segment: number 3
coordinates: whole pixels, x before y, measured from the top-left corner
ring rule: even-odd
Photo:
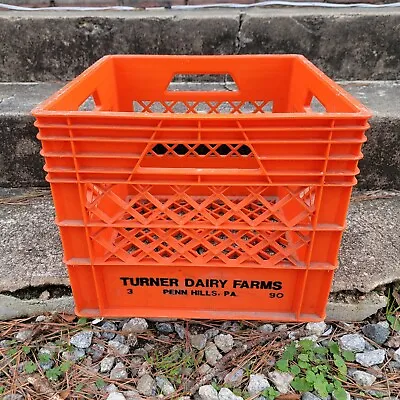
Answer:
[[[133,290],[131,289],[127,289],[127,293],[129,294],[133,294]]]

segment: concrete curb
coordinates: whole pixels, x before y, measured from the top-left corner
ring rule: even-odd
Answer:
[[[0,320],[6,320],[16,318],[21,318],[35,316],[47,313],[62,312],[74,314],[74,305],[73,298],[68,296],[41,301],[42,300],[21,300],[14,297],[0,294]],[[370,293],[361,300],[349,302],[339,301],[330,301],[327,306],[327,315],[326,320],[330,321],[357,322],[362,320],[374,314],[380,309],[386,306],[387,298],[383,296],[374,293]]]
[[[359,9],[344,10],[297,8],[274,9],[237,10],[221,9],[190,11],[155,11],[119,12],[115,11],[103,12],[10,12],[0,13],[0,81],[39,81],[70,80],[102,56],[108,54],[226,54],[271,53],[298,53],[303,54],[334,79],[366,79],[370,80],[399,79],[400,53],[398,49],[398,39],[400,32],[400,11],[396,9],[373,10]]]
[[[0,83],[0,140],[5,144],[0,152],[0,186],[9,187],[21,187],[44,186],[43,159],[39,154],[40,144],[35,137],[37,131],[33,125],[33,118],[29,113],[32,108],[59,88],[62,84],[52,83],[29,84],[25,83]],[[400,142],[400,114],[397,106],[400,95],[400,83],[395,81],[380,82],[363,82],[342,82],[345,89],[352,93],[373,110],[375,115],[371,121],[371,128],[367,133],[368,141],[363,148],[364,158],[360,163],[361,172],[359,178],[358,189],[400,189],[400,154],[397,147]]]

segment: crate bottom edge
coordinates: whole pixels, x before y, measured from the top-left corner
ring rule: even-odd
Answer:
[[[80,317],[97,318],[97,317],[116,318],[131,318],[135,317],[150,318],[167,318],[190,319],[232,320],[254,320],[265,321],[288,322],[318,322],[322,321],[326,318],[326,314],[321,315],[313,314],[301,314],[297,319],[295,313],[278,313],[265,311],[209,310],[179,310],[174,309],[163,311],[152,309],[135,309],[129,310],[112,308],[104,309],[101,313],[99,309],[82,309],[75,307],[75,314]]]

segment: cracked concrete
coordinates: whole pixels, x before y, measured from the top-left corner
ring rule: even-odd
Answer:
[[[213,9],[193,11],[151,10],[131,12],[80,12],[56,13],[49,11],[34,12],[9,12],[0,14],[0,81],[39,81],[70,80],[102,56],[108,54],[209,54],[298,53],[303,54],[334,79],[366,79],[370,80],[397,79],[400,66],[400,53],[397,41],[400,31],[400,9],[373,10],[363,9],[346,9],[334,10],[318,9],[274,8],[245,10]]]

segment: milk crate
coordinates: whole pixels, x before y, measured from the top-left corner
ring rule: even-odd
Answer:
[[[357,166],[368,127],[369,111],[302,56],[292,55],[210,56],[116,56],[104,57],[33,111],[41,140],[47,178],[50,183],[67,266],[78,316],[126,317],[130,316],[297,321],[317,321],[323,319],[334,272],[338,264],[338,254],[352,188],[356,184]],[[227,84],[193,84],[199,77],[214,80],[229,79]]]

